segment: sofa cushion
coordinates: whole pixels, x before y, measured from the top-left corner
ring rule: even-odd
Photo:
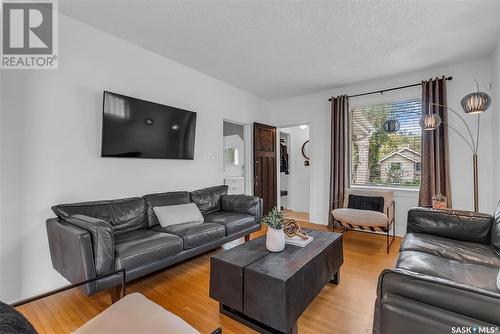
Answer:
[[[157,207],[190,203],[191,201],[189,192],[185,191],[179,191],[175,192],[171,192],[151,194],[143,196],[146,203],[147,209],[147,221],[149,229],[160,224],[159,222],[153,208]]]
[[[242,231],[250,228],[256,225],[256,217],[250,214],[244,213],[232,212],[218,211],[205,215],[205,223],[216,223],[225,226],[226,234],[227,236],[235,234]]]
[[[453,260],[430,254],[412,251],[401,251],[396,264],[397,268],[408,270],[417,273],[452,281],[456,283],[474,287],[498,293],[500,290],[497,288],[496,281],[499,268],[495,266]]]
[[[52,207],[53,212],[61,219],[66,220],[69,216],[82,215],[99,219],[109,223],[113,226],[115,233],[119,233],[133,230],[144,229],[146,226],[146,212],[144,200],[140,197],[122,199],[84,202],[58,205]]]
[[[345,208],[339,208],[332,211],[332,214],[335,220],[348,224],[352,225],[371,226],[387,226],[389,222],[388,217],[384,214],[380,212],[375,211],[355,209]]]
[[[118,233],[146,228],[146,208],[144,199],[140,197],[134,198],[115,200],[113,202],[113,224],[115,233]]]
[[[500,202],[495,213],[493,222],[491,230],[491,245],[494,251],[500,256]]]
[[[430,234],[456,240],[466,241],[490,245],[491,239],[491,231],[493,216],[480,213],[466,211],[425,208],[417,207],[419,208],[413,208],[408,211],[407,224],[407,233],[421,233]]]
[[[155,231],[161,231],[167,233],[176,235],[182,238],[184,242],[184,249],[189,249],[215,241],[219,240],[225,237],[225,228],[223,225],[212,223],[186,223],[184,224],[173,225],[166,228],[159,226],[152,229]]]
[[[141,266],[145,264],[161,260],[178,253],[183,250],[183,244],[182,239],[177,236],[165,233],[156,232],[148,230],[140,230],[122,233],[115,238],[115,269],[119,269],[123,268],[130,269]]]
[[[427,234],[417,233],[407,233],[401,245],[401,251],[416,251],[430,254],[453,260],[481,264],[496,266],[500,268],[500,256],[496,255],[490,246],[482,244],[463,241],[454,240]]]
[[[74,203],[66,204],[62,204],[51,207],[56,216],[62,220],[66,220],[66,218],[78,214],[87,216],[103,220],[109,223],[112,223],[113,213],[113,208],[112,201],[91,201],[87,202]]]
[[[218,186],[197,190],[190,193],[192,201],[197,204],[200,210],[203,214],[207,214],[213,212],[221,210],[221,196],[226,195],[228,190],[228,185],[221,185],[223,186]]]

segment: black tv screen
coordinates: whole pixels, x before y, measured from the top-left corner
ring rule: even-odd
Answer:
[[[107,157],[150,158],[177,159],[193,159],[194,155],[196,120],[196,113],[177,108],[105,91],[103,101],[102,145],[101,156]]]

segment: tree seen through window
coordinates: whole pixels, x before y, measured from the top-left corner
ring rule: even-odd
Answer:
[[[421,112],[421,99],[410,99],[394,102],[374,104],[366,106],[351,108],[349,116],[351,157],[350,162],[351,184],[356,185],[392,186],[415,188],[420,186],[421,142],[421,130],[419,123]],[[395,133],[386,133],[383,129],[383,124],[388,119],[398,119],[401,128]]]

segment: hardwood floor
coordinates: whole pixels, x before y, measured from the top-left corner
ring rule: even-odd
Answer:
[[[300,222],[309,222],[309,213],[307,212],[301,212],[289,210],[286,209],[281,211],[285,212],[284,213],[286,218],[294,219]]]
[[[299,319],[299,333],[304,334],[336,333],[357,334],[371,333],[375,297],[378,276],[384,268],[393,267],[400,246],[400,237],[395,241],[388,255],[385,250],[385,236],[350,231],[344,235],[344,263],[341,269],[341,285],[327,285]],[[224,334],[256,333],[255,332],[218,312],[218,303],[208,297],[209,279],[209,256],[221,250],[220,248],[190,260],[137,280],[128,284],[127,293],[138,292],[184,319],[202,333],[209,333],[217,327],[222,327]],[[100,293],[89,298],[77,290],[73,290],[17,308],[33,323],[38,333],[67,333],[74,330],[109,306],[111,301],[108,293]],[[326,226],[305,223],[301,226],[322,230],[327,230]],[[243,238],[223,246],[229,248],[243,242]],[[252,235],[253,238],[264,234],[264,229]]]

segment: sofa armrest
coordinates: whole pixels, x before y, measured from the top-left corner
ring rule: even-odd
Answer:
[[[263,203],[261,198],[255,196],[241,195],[224,195],[221,200],[222,204],[222,210],[225,211],[245,213],[255,216],[256,224],[260,224],[262,217],[262,211]]]
[[[64,277],[72,283],[78,282],[93,278],[96,276],[91,237],[87,231],[56,218],[51,218],[46,221],[46,226],[50,253],[53,267]],[[96,290],[95,284],[87,284],[85,287],[86,294],[93,294]]]
[[[383,303],[390,303],[396,299],[394,297],[406,300],[411,303],[428,306],[442,311],[449,314],[452,313],[464,318],[475,319],[483,323],[498,324],[498,314],[500,314],[500,294],[478,288],[463,285],[448,280],[417,273],[402,269],[386,269],[381,274],[379,278],[377,290],[377,298],[375,308],[375,326],[380,325],[379,321],[383,315]]]
[[[83,215],[78,214],[66,218],[66,222],[89,232],[92,240],[92,247],[94,259],[96,275],[100,276],[114,271],[114,262],[115,258],[114,253],[114,233],[112,225],[103,220]]]
[[[490,235],[492,220],[492,216],[485,214],[465,211],[447,210],[440,210],[428,208],[414,208],[408,211],[407,228],[407,233],[423,233],[452,239],[479,243],[486,244],[490,244]]]

